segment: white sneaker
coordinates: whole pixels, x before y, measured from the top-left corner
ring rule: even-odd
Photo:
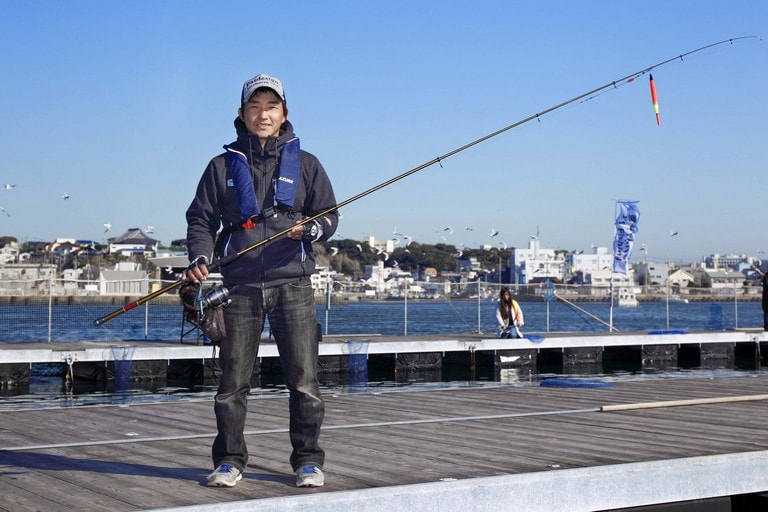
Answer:
[[[296,486],[299,487],[319,487],[324,485],[324,475],[322,471],[319,467],[312,465],[303,465],[296,472],[297,477]]]
[[[207,485],[214,487],[232,487],[236,485],[237,481],[241,480],[242,476],[241,471],[235,467],[229,464],[221,464],[211,473],[207,477]]]

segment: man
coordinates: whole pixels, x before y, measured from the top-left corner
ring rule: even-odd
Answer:
[[[218,432],[212,447],[213,471],[207,478],[208,485],[232,487],[240,480],[248,459],[244,431],[250,380],[266,316],[269,321],[279,352],[286,385],[289,390],[290,440],[293,448],[290,461],[300,487],[323,486],[324,451],[317,444],[325,411],[317,378],[318,345],[314,296],[309,280],[315,268],[312,243],[330,238],[336,230],[338,219],[335,196],[328,177],[317,158],[301,149],[290,122],[282,83],[272,76],[260,74],[244,83],[236,123],[237,141],[223,147],[225,152],[213,158],[203,173],[194,198],[186,213],[188,251],[191,263],[184,276],[193,282],[205,281],[211,257],[221,258],[223,285],[229,290],[231,302],[223,312],[226,333],[220,343],[220,380],[214,406]],[[290,233],[237,257],[240,251],[291,227]],[[327,211],[331,211],[304,225],[295,225],[302,220]]]

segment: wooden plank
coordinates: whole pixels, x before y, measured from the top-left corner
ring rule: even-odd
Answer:
[[[327,486],[314,491],[295,489],[289,463],[287,397],[250,399],[246,428],[251,457],[243,480],[233,489],[208,488],[200,483],[211,469],[210,448],[215,430],[212,400],[155,404],[135,404],[3,412],[0,449],[47,444],[61,446],[0,452],[0,495],[17,510],[132,510],[299,495],[311,496],[336,491],[538,472],[714,454],[724,454],[768,449],[764,426],[768,421],[768,407],[749,402],[703,404],[684,407],[599,413],[601,405],[756,394],[765,389],[768,377],[717,379],[687,379],[623,381],[608,389],[590,389],[495,386],[415,392],[411,391],[374,394],[326,395],[326,420],[320,443],[327,450]]]

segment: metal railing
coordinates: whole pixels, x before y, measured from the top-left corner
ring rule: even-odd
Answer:
[[[388,335],[411,336],[438,334],[481,333],[488,336],[496,335],[495,311],[500,287],[509,287],[521,305],[526,319],[525,332],[584,331],[609,331],[608,318],[615,330],[627,331],[659,329],[728,329],[763,326],[760,291],[758,287],[740,287],[721,289],[668,289],[664,286],[635,289],[639,307],[611,305],[609,288],[549,284],[521,285],[480,282],[448,283],[426,282],[405,282],[379,290],[367,288],[352,289],[350,285],[328,286],[316,290],[317,320],[324,335]],[[133,340],[181,341],[186,330],[197,336],[192,324],[186,321],[184,309],[176,292],[163,295],[97,328],[92,322],[138,298],[137,294],[99,293],[104,290],[136,290],[145,293],[169,284],[150,279],[118,283],[100,283],[53,280],[38,280],[0,281],[0,343],[10,343]]]

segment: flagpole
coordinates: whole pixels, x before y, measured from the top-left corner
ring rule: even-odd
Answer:
[[[613,333],[613,319],[614,297],[613,298],[614,290],[614,281],[613,283],[614,267],[615,263],[613,261],[610,267],[610,281],[609,298],[610,302],[609,317],[609,333]],[[616,236],[616,219],[618,211],[618,197],[614,203],[614,210],[613,223],[614,229],[613,240]]]

